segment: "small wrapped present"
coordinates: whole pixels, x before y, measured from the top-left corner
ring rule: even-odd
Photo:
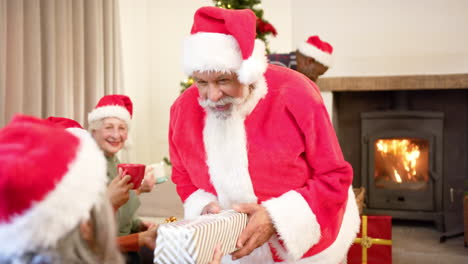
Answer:
[[[392,246],[391,233],[392,231],[391,216],[370,216],[362,215],[361,218],[362,221],[361,226],[361,230],[348,252],[347,260],[347,264],[392,264]]]
[[[222,245],[221,250],[224,254],[228,254],[236,250],[236,243],[240,234],[247,224],[248,218],[247,214],[239,213],[233,210],[229,210],[216,214],[203,215],[193,220],[184,220],[176,222],[161,224],[158,229],[156,243],[156,248],[154,252],[154,263],[161,264],[203,264],[210,263],[213,257],[215,247],[218,243]]]

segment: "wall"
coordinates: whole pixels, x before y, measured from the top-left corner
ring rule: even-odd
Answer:
[[[302,0],[294,0],[292,4],[292,12],[293,44],[305,40],[308,35],[317,34],[334,45],[335,66],[327,72],[325,76],[355,76],[388,75],[435,74],[464,73],[468,72],[468,18],[467,14],[468,6],[468,1],[460,0],[414,0],[410,1],[400,0],[386,1],[364,0],[351,1],[339,0],[320,1]]]

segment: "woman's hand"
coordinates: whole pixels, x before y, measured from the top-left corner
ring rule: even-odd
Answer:
[[[154,251],[156,243],[155,245],[157,234],[157,230],[159,226],[160,225],[154,225],[146,231],[142,232],[139,233],[138,240],[139,246],[145,246],[150,249]]]
[[[140,232],[149,230],[150,229],[155,226],[156,226],[156,224],[152,222],[144,221],[142,221],[140,227]]]
[[[223,254],[221,250],[221,246],[219,243],[215,248],[215,250],[212,262],[209,263],[212,264],[220,264],[221,262],[221,261]]]
[[[133,183],[129,183],[131,176],[127,175],[123,176],[126,172],[119,168],[119,175],[113,179],[110,183],[107,188],[107,194],[112,205],[115,210],[116,210],[121,206],[125,204],[129,199],[129,190],[133,188]]]
[[[154,173],[154,168],[152,167],[148,167],[147,165],[145,172],[145,176],[137,192],[138,194],[147,192],[151,192],[155,185],[156,181]]]

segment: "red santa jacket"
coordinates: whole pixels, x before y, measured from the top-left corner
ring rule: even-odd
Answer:
[[[344,159],[331,123],[317,86],[305,76],[289,69],[270,64],[262,79],[256,82],[252,93],[227,122],[221,125],[213,115],[208,115],[199,104],[197,87],[193,86],[186,90],[171,107],[169,138],[171,161],[173,165],[172,179],[177,186],[177,192],[184,203],[186,219],[198,216],[205,205],[212,201],[218,201],[223,208],[229,208],[235,203],[254,202],[260,203],[268,210],[278,234],[270,241],[276,252],[286,263],[338,263],[343,259],[359,228],[359,216],[353,193],[350,187],[352,180],[352,168]],[[227,125],[227,129],[219,129]]]

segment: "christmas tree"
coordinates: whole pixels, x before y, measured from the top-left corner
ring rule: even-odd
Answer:
[[[276,36],[277,32],[273,25],[263,18],[263,11],[260,0],[212,0],[215,6],[228,9],[250,9],[254,12],[257,17],[257,24],[256,26],[257,38],[261,40],[265,43],[266,51],[269,54],[269,49],[267,36],[271,35]],[[189,76],[186,80],[180,82],[181,88],[181,93],[193,84],[193,79]]]

